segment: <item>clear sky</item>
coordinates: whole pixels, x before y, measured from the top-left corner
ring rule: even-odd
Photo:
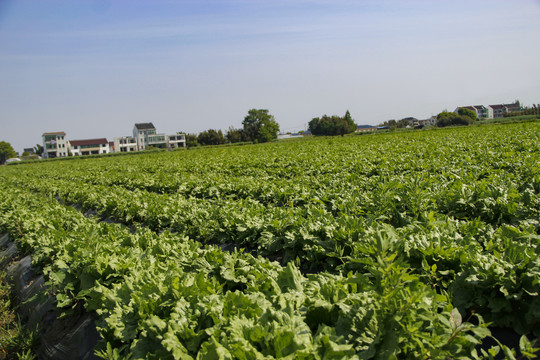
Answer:
[[[525,105],[540,103],[540,0],[207,0],[0,0],[0,141],[9,141],[17,152],[41,142],[41,133],[51,131],[65,131],[70,140],[130,135],[135,122],[153,122],[159,133],[198,132],[212,128],[225,130],[231,126],[238,127],[250,108],[268,108],[284,131],[302,130],[314,116],[342,114],[348,109],[357,124],[377,124],[386,120],[412,116],[422,119],[460,105],[508,103],[518,99]]]

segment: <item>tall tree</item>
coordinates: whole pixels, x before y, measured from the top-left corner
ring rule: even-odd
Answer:
[[[34,148],[34,152],[36,155],[43,156],[44,149],[42,145],[38,144],[36,144],[36,146]]]
[[[342,135],[346,133],[350,133],[355,131],[356,129],[356,125],[350,114],[349,110],[347,110],[345,115],[343,119],[344,119],[343,131],[345,131]]]
[[[16,153],[10,143],[4,141],[0,141],[0,164],[4,164],[7,159],[13,158],[17,156]]]
[[[268,109],[252,109],[248,111],[248,115],[244,118],[243,125],[243,132],[246,140],[260,143],[275,140],[279,131],[279,125],[275,120],[274,116],[270,115]]]

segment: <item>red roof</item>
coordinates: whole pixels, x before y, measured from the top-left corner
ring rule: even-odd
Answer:
[[[98,138],[100,139],[96,139],[76,140],[71,140],[69,141],[72,147],[73,146],[78,146],[91,145],[95,145],[108,144],[108,140],[105,138]]]
[[[45,132],[47,133],[43,133],[43,135],[66,135],[65,132]]]

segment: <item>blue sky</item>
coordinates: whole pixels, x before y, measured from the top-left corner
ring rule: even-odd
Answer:
[[[344,114],[347,108],[358,124],[373,124],[409,116],[426,118],[445,109],[453,110],[458,105],[503,103],[519,99],[524,104],[540,103],[540,0],[500,0],[413,0],[405,1],[295,0],[168,1],[116,0],[0,0],[0,140],[11,142],[17,152],[41,142],[41,133],[49,131],[66,131],[69,140],[129,135],[136,122],[153,122],[159,132],[173,133],[177,131],[198,132],[211,128],[227,130],[230,126],[239,127],[248,110],[254,108],[268,108],[284,131],[301,130],[314,116]]]

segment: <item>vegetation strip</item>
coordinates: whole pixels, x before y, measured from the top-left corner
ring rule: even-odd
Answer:
[[[167,358],[259,357],[352,358],[392,357],[407,358],[491,358],[498,351],[508,357],[531,356],[540,318],[538,294],[540,281],[539,245],[540,191],[540,125],[533,123],[333,139],[322,139],[190,152],[155,153],[145,156],[22,165],[1,170],[0,230],[12,234],[28,252],[33,252],[55,290],[59,306],[65,309],[80,306],[95,312],[103,341],[98,351],[101,357],[125,356]],[[502,346],[488,350],[477,347],[490,333],[484,320],[513,331],[521,338],[518,350]],[[135,234],[122,225],[99,222],[57,202],[54,197],[98,211],[100,215],[136,227]],[[243,252],[226,253],[211,244],[232,244],[251,249],[257,254],[282,260],[281,265]]]

